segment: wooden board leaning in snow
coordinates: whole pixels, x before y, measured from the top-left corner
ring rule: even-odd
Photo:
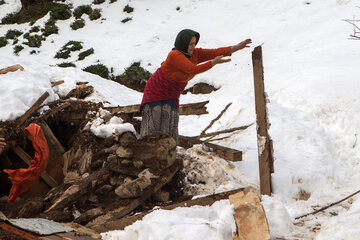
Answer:
[[[234,205],[234,216],[237,227],[237,231],[234,235],[233,239],[236,240],[244,239],[259,240],[265,240],[270,239],[270,234],[268,224],[264,210],[261,204],[259,196],[251,191],[246,194],[242,191],[235,194],[230,195],[229,198],[230,202]]]

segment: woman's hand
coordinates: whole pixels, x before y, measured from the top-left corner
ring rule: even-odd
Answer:
[[[224,56],[222,55],[220,56],[215,57],[212,61],[211,59],[212,66],[213,66],[220,63],[230,62],[232,60],[228,58],[224,58]]]
[[[251,39],[247,39],[231,47],[231,53],[233,53],[244,48],[246,48],[251,47],[248,45],[252,43],[252,40]]]

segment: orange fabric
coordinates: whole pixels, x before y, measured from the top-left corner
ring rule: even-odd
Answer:
[[[17,197],[21,194],[27,191],[31,186],[40,176],[45,169],[47,165],[49,157],[49,150],[47,142],[42,130],[40,126],[32,122],[25,130],[26,135],[31,138],[33,146],[35,151],[35,155],[30,166],[26,169],[14,169],[16,170],[9,169],[5,169],[4,172],[8,173],[10,179],[13,184],[9,194],[8,200],[10,203],[14,202]]]
[[[168,55],[166,60],[161,66],[161,70],[165,76],[169,79],[173,81],[180,82],[187,82],[192,79],[195,75],[206,71],[212,68],[211,60],[217,56],[223,55],[226,56],[231,56],[231,47],[222,47],[224,48],[213,49],[209,49],[195,48],[194,52],[190,58],[187,58],[184,54],[177,50],[172,50]]]

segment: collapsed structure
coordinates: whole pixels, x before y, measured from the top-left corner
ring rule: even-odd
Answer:
[[[179,202],[187,200],[192,196],[185,196],[182,192],[182,168],[183,158],[190,157],[177,154],[175,140],[163,133],[157,133],[140,139],[136,139],[136,132],[139,132],[140,121],[136,118],[139,114],[139,106],[111,107],[104,107],[102,103],[87,102],[82,100],[94,91],[93,87],[83,81],[63,98],[47,104],[47,110],[41,112],[37,111],[48,96],[46,91],[24,115],[14,121],[0,122],[1,135],[5,137],[8,143],[4,153],[0,155],[0,170],[7,169],[27,168],[31,163],[34,150],[30,141],[26,139],[24,128],[32,123],[38,124],[45,134],[50,152],[50,157],[46,168],[39,179],[13,204],[9,204],[6,197],[0,198],[0,210],[9,218],[30,218],[38,217],[55,221],[76,223],[98,233],[116,229],[121,229],[139,219],[140,215],[132,215],[136,212],[143,212],[151,209],[155,206],[164,206],[170,203],[178,203],[178,206],[205,205],[244,190],[242,189],[192,202],[179,205]],[[213,138],[219,134],[245,129],[247,126],[211,133],[205,133],[210,124],[198,137],[179,137],[179,145],[188,148],[196,144],[205,144],[207,149],[230,161],[242,161],[242,155],[240,151],[201,141],[200,138],[205,137]],[[124,123],[129,123],[132,127],[101,138],[96,136],[91,130],[92,124],[97,121],[106,124],[119,119]],[[205,106],[208,102],[181,105],[179,110],[181,115],[200,114],[207,113]],[[0,172],[0,195],[6,196],[12,186],[6,173]],[[19,67],[12,67],[10,71],[23,70]],[[53,87],[63,83],[63,81],[53,82]],[[229,104],[218,117],[228,108]]]

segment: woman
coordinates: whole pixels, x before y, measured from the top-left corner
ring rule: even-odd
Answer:
[[[231,56],[232,53],[249,46],[252,42],[251,39],[247,39],[233,46],[225,47],[214,49],[210,49],[194,48],[200,39],[200,34],[190,29],[184,29],[178,33],[175,42],[175,46],[168,55],[165,61],[150,78],[145,86],[143,98],[141,103],[142,119],[140,134],[141,137],[151,134],[156,131],[164,132],[173,137],[177,143],[178,136],[179,106],[179,99],[180,95],[184,90],[188,82],[197,74],[207,71],[217,64],[222,63],[229,62],[231,59],[224,59],[223,56]]]

